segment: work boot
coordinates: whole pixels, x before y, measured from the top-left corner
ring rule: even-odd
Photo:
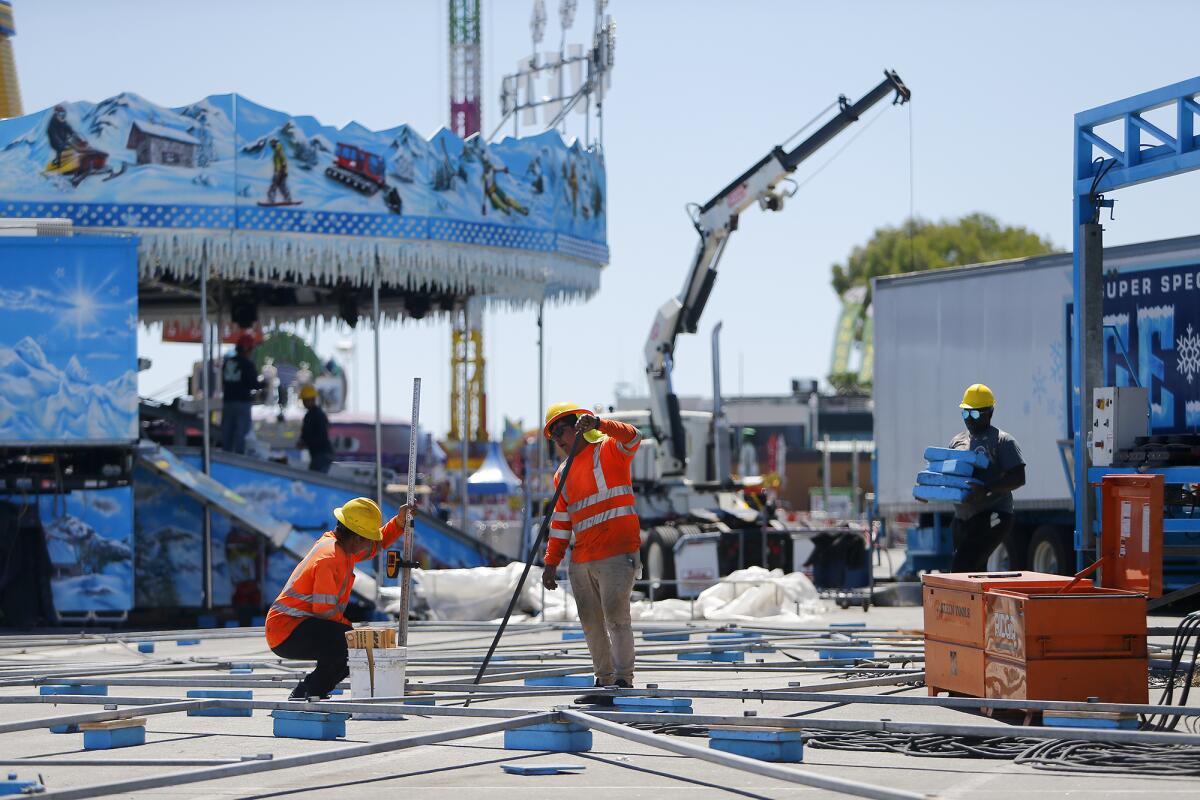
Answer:
[[[614,706],[613,696],[606,694],[585,694],[574,699],[575,704],[583,705]],[[597,688],[606,688],[598,679],[594,682]]]

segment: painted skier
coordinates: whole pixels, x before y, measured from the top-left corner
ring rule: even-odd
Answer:
[[[267,193],[268,204],[294,204],[287,185],[288,171],[288,162],[281,143],[277,138],[271,138],[269,142],[272,152],[273,177]],[[282,194],[283,199],[282,203],[277,203],[276,196]]]
[[[55,152],[55,157],[46,165],[45,172],[49,174],[61,174],[70,178],[72,186],[77,186],[88,176],[98,173],[107,173],[106,180],[115,177],[124,171],[124,166],[119,173],[106,167],[108,154],[89,145],[88,141],[77,134],[68,121],[65,106],[59,103],[54,108],[46,133],[51,147]]]
[[[482,182],[485,201],[482,205],[482,213],[486,216],[489,201],[493,208],[506,214],[510,214],[513,210],[524,216],[528,216],[529,210],[508,194],[499,186],[497,179],[499,173],[509,173],[508,167],[497,168],[487,156],[481,159],[483,169]]]
[[[534,194],[543,194],[545,190],[545,179],[544,170],[541,163],[541,156],[539,155],[532,160],[526,169],[526,175],[529,176],[531,188]]]
[[[51,165],[56,168],[62,168],[64,151],[73,150],[79,150],[87,146],[87,142],[82,137],[78,136],[67,120],[65,107],[61,104],[55,106],[54,110],[47,128],[47,135],[51,147],[55,152],[55,157]]]

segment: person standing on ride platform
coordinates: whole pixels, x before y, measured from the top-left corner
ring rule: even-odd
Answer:
[[[258,373],[257,367],[251,357],[255,347],[255,337],[249,333],[242,333],[235,345],[235,352],[225,358],[222,368],[222,388],[223,400],[221,425],[222,447],[225,451],[241,454],[245,453],[245,440],[252,428],[251,410],[255,394],[264,387],[265,383]]]
[[[556,487],[563,482],[563,490],[554,510],[544,562],[543,585],[550,590],[557,589],[556,570],[563,558],[572,534],[575,538],[568,573],[594,669],[596,687],[632,688],[635,656],[629,597],[641,572],[640,522],[635,510],[630,467],[642,435],[634,426],[614,420],[604,420],[570,403],[555,403],[547,411],[543,433],[565,453],[570,453],[580,435],[584,440],[565,476],[561,465],[554,478]],[[575,699],[578,704],[613,705],[612,695],[590,694]]]

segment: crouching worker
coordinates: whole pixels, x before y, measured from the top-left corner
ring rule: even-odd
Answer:
[[[641,437],[636,427],[616,420],[603,420],[566,402],[549,407],[543,433],[565,453],[570,453],[578,435],[584,439],[566,476],[561,466],[554,476],[555,485],[563,484],[563,490],[554,510],[544,562],[543,585],[552,590],[558,587],[554,576],[573,534],[574,541],[568,575],[593,665],[596,687],[632,688],[635,656],[629,597],[641,572],[639,519],[635,511],[630,468]],[[577,698],[576,703],[612,705],[612,695],[590,694]]]
[[[403,535],[408,506],[402,506],[397,515],[381,527],[381,511],[374,501],[360,496],[333,510],[337,523],[335,529],[324,534],[295,568],[283,590],[268,612],[265,629],[267,643],[275,654],[285,659],[316,660],[316,668],[301,680],[290,696],[291,700],[323,699],[349,674],[347,646],[344,633],[352,628],[344,615],[355,578],[355,563],[373,558],[383,549],[389,548]]]

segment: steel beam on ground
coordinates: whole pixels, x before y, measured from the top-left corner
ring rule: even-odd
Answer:
[[[597,731],[655,748],[737,769],[761,776],[849,795],[884,800],[924,800],[928,795],[827,776],[707,748],[680,739],[633,729],[598,717],[589,713],[563,711],[562,717]]]
[[[537,713],[483,724],[371,743],[341,746],[310,753],[267,760],[255,760],[182,772],[174,772],[76,788],[49,791],[40,796],[59,800],[76,800],[120,794],[162,787],[175,787],[181,785],[337,761],[495,733],[509,729],[555,721],[558,715],[552,713]]]

